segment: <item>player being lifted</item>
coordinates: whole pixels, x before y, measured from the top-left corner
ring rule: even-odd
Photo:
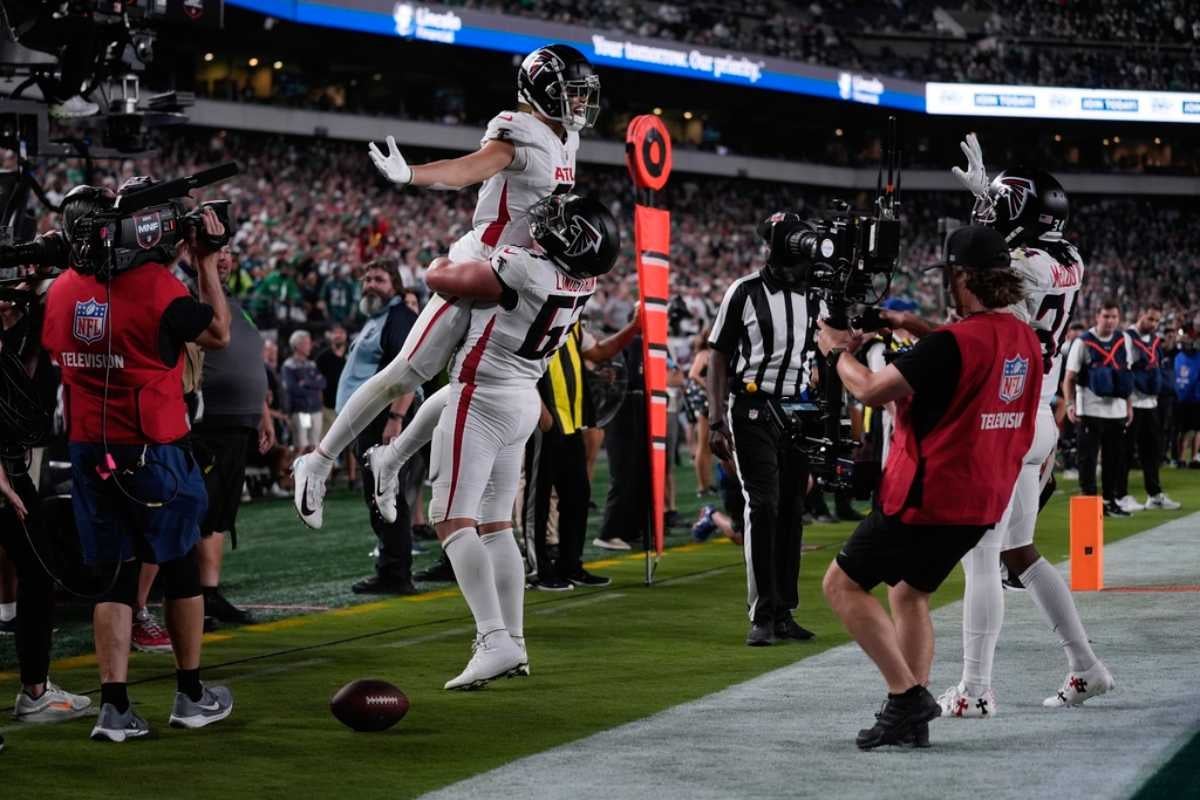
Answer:
[[[1033,543],[1037,515],[1054,491],[1052,468],[1059,431],[1051,408],[1061,375],[1062,347],[1083,281],[1084,266],[1076,248],[1062,237],[1069,215],[1069,198],[1058,180],[1041,169],[1013,167],[988,180],[978,139],[971,133],[960,146],[968,159],[968,169],[953,168],[954,175],[977,197],[972,219],[1000,231],[1010,244],[1012,269],[1024,278],[1028,297],[1008,310],[1032,326],[1042,345],[1044,376],[1033,444],[1028,452],[1004,517],[963,560],[966,581],[963,628],[963,675],[959,684],[946,690],[939,699],[944,715],[960,717],[990,717],[996,713],[996,699],[991,684],[994,653],[1003,621],[1004,605],[1000,563],[1025,586],[1046,622],[1060,638],[1068,660],[1069,672],[1060,690],[1042,702],[1046,707],[1075,706],[1114,687],[1112,676],[1093,651],[1070,592],[1060,573],[1043,558]]]
[[[477,626],[474,651],[465,671],[445,684],[445,689],[472,689],[505,674],[529,674],[522,623],[526,569],[512,530],[512,512],[526,442],[540,418],[542,403],[536,386],[552,354],[562,345],[594,290],[597,277],[611,270],[619,250],[619,232],[616,220],[599,201],[570,194],[549,196],[528,210],[533,246],[503,246],[488,261],[436,259],[426,277],[431,290],[482,304],[472,312],[466,338],[454,358],[447,401],[433,434],[430,472],[432,491],[429,515]]]
[[[600,80],[582,53],[567,45],[555,44],[540,48],[526,56],[517,72],[518,109],[497,114],[489,123],[478,151],[458,158],[409,166],[390,135],[386,156],[371,142],[368,153],[378,170],[394,184],[456,191],[482,181],[471,230],[449,248],[450,261],[486,260],[497,248],[509,244],[522,246],[530,244],[528,214],[531,206],[546,195],[568,193],[574,185],[579,131],[595,124],[599,109]],[[325,483],[338,456],[385,407],[441,372],[467,331],[471,304],[434,294],[414,325],[399,355],[353,393],[315,451],[293,462],[294,502],[302,520],[312,528],[322,527]],[[376,496],[388,488],[376,486]]]

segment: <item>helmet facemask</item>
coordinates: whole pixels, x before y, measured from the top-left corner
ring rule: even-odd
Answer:
[[[549,93],[553,97],[557,92],[562,110],[558,119],[568,131],[577,131],[594,126],[600,111],[600,77],[594,74],[580,78],[567,80],[560,74],[556,85],[552,86]]]

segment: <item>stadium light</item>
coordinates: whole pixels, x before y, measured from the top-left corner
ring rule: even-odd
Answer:
[[[661,107],[655,107],[653,110],[653,114],[661,116],[663,112],[663,111]]]
[[[203,60],[206,62],[212,62],[215,57],[212,52],[204,53]]]
[[[686,120],[690,120],[693,119],[694,114],[690,111],[684,111],[683,116]]]
[[[273,64],[273,68],[276,70],[281,70],[283,67],[283,61],[276,60]]]
[[[1116,144],[1120,144],[1120,140],[1121,141],[1119,136],[1114,136],[1112,141]]]
[[[1154,139],[1154,143],[1157,145],[1161,145],[1163,143],[1162,142],[1161,138],[1156,136]]]
[[[248,65],[252,68],[259,66],[259,59],[255,57],[251,57],[248,61]]]
[[[842,137],[844,133],[843,129],[839,128],[836,128],[834,134],[838,137]]]
[[[1111,141],[1107,138],[1103,138],[1102,142],[1104,146],[1109,146]]]
[[[1055,142],[1061,142],[1062,140],[1062,135],[1060,134],[1055,134],[1054,138]]]

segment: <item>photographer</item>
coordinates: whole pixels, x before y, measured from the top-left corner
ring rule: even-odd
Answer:
[[[212,207],[178,220],[178,234],[163,223],[168,209],[147,210],[133,219],[119,215],[121,197],[97,187],[79,186],[62,201],[62,215],[73,267],[54,281],[47,298],[43,345],[61,367],[73,479],[73,508],[85,561],[95,566],[104,589],[92,613],[101,681],[101,710],[91,738],[119,742],[149,734],[149,724],[132,709],[126,688],[133,607],[137,601],[139,567],[143,562],[157,564],[164,584],[167,623],[176,662],[177,691],[169,723],[195,729],[223,719],[232,712],[232,696],[226,687],[205,687],[198,678],[204,609],[195,553],[208,500],[200,472],[185,443],[189,432],[182,383],[184,343],[193,341],[210,350],[224,347],[230,338],[230,316],[218,275],[218,252],[228,235]],[[168,271],[177,234],[187,235],[189,251],[197,257],[199,301]],[[120,230],[116,241],[105,237]]]
[[[39,345],[41,314],[39,300],[33,299],[27,312],[19,304],[0,300],[0,382],[5,400],[0,409],[0,547],[15,568],[19,613],[15,620],[14,634],[22,687],[12,712],[16,721],[42,723],[70,720],[88,712],[92,703],[88,697],[72,694],[52,684],[48,677],[53,625],[54,585],[31,546],[44,537],[40,501],[30,469],[29,445],[49,433],[56,386],[52,370]]]
[[[927,722],[941,713],[938,702],[926,688],[934,650],[928,600],[962,558],[1003,515],[1025,455],[1032,443],[1042,378],[1040,343],[1033,330],[1014,315],[1000,311],[1025,296],[1020,275],[1010,269],[1010,255],[1003,235],[982,225],[960,228],[947,239],[943,276],[961,320],[931,333],[881,371],[873,373],[851,355],[864,340],[863,335],[821,324],[816,345],[831,359],[847,391],[872,407],[896,402],[895,430],[881,485],[879,507],[857,527],[825,574],[823,590],[832,608],[884,676],[889,691],[887,703],[872,727],[859,732],[856,743],[863,749],[911,741],[927,745]],[[891,618],[870,592],[880,582],[888,583]]]
[[[766,264],[760,271],[736,280],[727,290],[709,335],[711,354],[707,378],[709,401],[709,447],[721,461],[734,461],[749,504],[743,545],[747,562],[748,608],[751,625],[745,641],[748,646],[767,646],[781,639],[810,640],[814,635],[796,623],[791,615],[797,607],[802,528],[808,471],[806,460],[791,444],[767,405],[798,397],[807,383],[804,366],[811,348],[816,305],[803,284],[806,266],[779,247],[770,247]],[[794,213],[776,213],[761,224],[758,232],[767,243],[782,242],[789,233],[809,227]]]

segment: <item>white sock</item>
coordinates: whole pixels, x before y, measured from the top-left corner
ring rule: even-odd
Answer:
[[[966,580],[964,598],[963,637],[963,668],[962,681],[968,694],[976,697],[982,695],[991,685],[995,649],[1002,626],[1004,614],[1004,600],[999,568],[999,547],[979,545],[962,558]]]
[[[504,623],[510,635],[514,637],[523,637],[523,626],[525,583],[525,564],[515,540],[513,529],[509,529],[481,535],[480,539],[484,544],[491,562]]]
[[[398,355],[385,367],[361,385],[354,391],[321,440],[319,451],[331,458],[337,458],[357,437],[393,400],[413,390],[422,383],[422,379],[413,372],[405,358]]]
[[[443,549],[453,566],[457,582],[476,622],[477,632],[482,635],[506,628],[500,607],[491,560],[474,528],[462,528],[450,535],[442,544]]]
[[[396,437],[387,447],[387,457],[393,468],[399,470],[426,444],[430,442],[441,415],[448,401],[450,386],[446,385],[433,394],[422,403],[410,423],[405,427],[400,436]]]
[[[1043,558],[1040,558],[1019,577],[1029,594],[1053,631],[1059,635],[1061,644],[1067,655],[1070,670],[1074,672],[1085,671],[1095,665],[1097,658],[1091,647],[1069,589],[1061,574]]]
[[[12,620],[15,618],[17,611],[17,604],[15,601],[8,603],[0,603],[0,622],[7,622]]]

